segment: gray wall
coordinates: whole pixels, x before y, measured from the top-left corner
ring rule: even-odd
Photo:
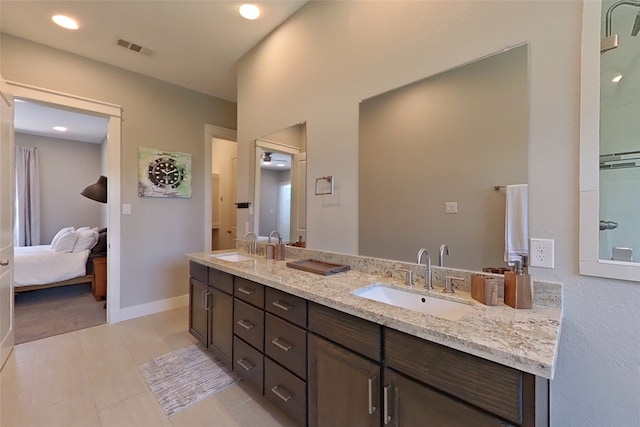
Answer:
[[[578,275],[579,126],[582,1],[539,1],[313,2],[308,3],[238,62],[239,200],[251,195],[252,141],[270,131],[307,120],[308,191],[317,176],[335,175],[337,186],[335,198],[308,196],[308,239],[309,247],[356,253],[358,238],[358,101],[526,41],[530,45],[529,156],[530,236],[555,239],[555,270],[531,268],[536,278],[563,282],[564,316],[555,377],[551,384],[551,425],[556,426],[627,426],[639,424],[640,327],[640,284]]]
[[[73,226],[77,228],[84,226],[102,227],[106,224],[102,222],[102,204],[83,197],[80,193],[86,186],[95,183],[101,172],[101,145],[26,134],[15,133],[15,146],[36,147],[38,152],[40,179],[41,227],[41,244],[49,244],[54,235],[63,227]]]
[[[203,250],[204,196],[204,128],[207,123],[229,128],[236,128],[236,108],[235,104],[94,61],[7,35],[2,33],[1,73],[5,79],[120,105],[123,109],[121,167],[121,189],[122,203],[132,204],[132,214],[121,217],[121,308],[133,306],[182,295],[188,293],[188,264],[185,253]],[[192,153],[192,199],[139,198],[137,194],[137,151],[139,146]]]
[[[451,249],[445,265],[481,271],[482,267],[504,267],[505,191],[495,191],[494,185],[527,183],[528,98],[527,46],[520,47],[498,54],[368,99],[360,103],[359,154],[359,252],[363,255],[414,262],[419,248],[426,247],[434,257],[442,243]],[[446,202],[457,202],[457,214],[444,213]]]

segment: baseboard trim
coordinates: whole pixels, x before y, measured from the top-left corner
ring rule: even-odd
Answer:
[[[115,323],[135,318],[157,313],[182,307],[189,305],[189,294],[179,296],[171,298],[138,305],[124,308],[111,312],[111,323]]]

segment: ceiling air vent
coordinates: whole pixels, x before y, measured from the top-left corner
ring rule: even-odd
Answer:
[[[152,57],[156,53],[153,50],[139,45],[120,38],[117,38],[116,45],[137,53]]]

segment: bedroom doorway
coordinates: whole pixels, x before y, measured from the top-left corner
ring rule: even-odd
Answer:
[[[23,99],[77,113],[83,113],[104,118],[107,122],[107,136],[102,145],[101,165],[99,170],[93,170],[92,180],[83,184],[83,186],[91,184],[101,175],[108,177],[107,204],[103,214],[108,244],[108,262],[101,267],[105,270],[106,304],[105,314],[107,323],[113,323],[118,321],[120,306],[120,214],[119,210],[120,202],[120,185],[121,167],[120,163],[121,141],[121,107],[116,105],[88,99],[13,82],[7,82],[15,98]],[[70,292],[73,287],[68,287]]]
[[[106,175],[104,157],[109,119],[80,111],[74,111],[19,98],[15,98],[14,137],[16,149],[16,212],[14,249],[15,343],[18,344],[107,323],[104,299],[106,288],[105,274],[101,275],[107,255],[106,232],[98,233],[107,226],[107,205],[94,200],[98,193],[82,197],[83,189],[95,182],[97,177]],[[63,169],[60,165],[73,165]]]

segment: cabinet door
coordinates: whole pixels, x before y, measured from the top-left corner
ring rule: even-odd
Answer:
[[[308,342],[309,347],[308,356],[309,426],[337,426],[362,427],[380,426],[380,365],[317,336],[309,333]]]
[[[209,291],[211,294],[211,306],[209,336],[209,349],[229,367],[231,367],[232,361],[233,333],[233,297],[210,286]]]
[[[191,277],[190,283],[189,332],[204,345],[207,345],[208,312],[207,310],[208,286]]]
[[[383,400],[382,411],[384,424],[395,427],[405,426],[409,427],[423,425],[439,427],[459,427],[508,426],[512,424],[499,419],[414,381],[389,369],[384,370]]]

